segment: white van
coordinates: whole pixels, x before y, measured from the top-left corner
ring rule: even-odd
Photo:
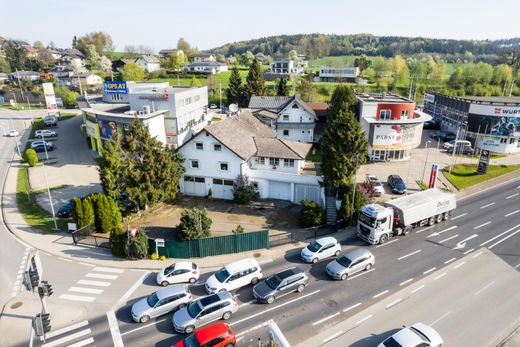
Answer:
[[[466,140],[453,140],[446,142],[443,144],[443,148],[447,150],[451,149],[452,148],[457,144],[458,148],[471,147],[471,142]]]
[[[219,270],[210,277],[208,279],[205,284],[205,288],[207,293],[211,294],[222,291],[231,291],[240,288],[249,284],[255,285],[263,275],[260,267],[257,261],[251,258],[247,258],[227,265]]]

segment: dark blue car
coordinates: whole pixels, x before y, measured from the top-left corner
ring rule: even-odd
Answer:
[[[73,201],[71,200],[69,200],[66,204],[59,208],[56,214],[57,217],[62,218],[69,218],[71,215],[73,207]]]
[[[399,175],[389,175],[387,181],[391,188],[392,188],[392,192],[398,194],[405,194],[407,190],[405,183]]]

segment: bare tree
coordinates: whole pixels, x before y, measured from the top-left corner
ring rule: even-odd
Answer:
[[[133,45],[126,45],[124,48],[124,52],[131,54],[136,53],[137,51],[136,47]]]
[[[137,50],[139,53],[148,54],[152,54],[154,52],[152,48],[149,46],[143,45],[139,45],[137,49]]]

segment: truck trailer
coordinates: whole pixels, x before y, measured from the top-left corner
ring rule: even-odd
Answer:
[[[388,241],[391,237],[399,235],[405,235],[410,232],[413,228],[426,225],[433,225],[449,219],[451,213],[456,207],[456,199],[455,194],[441,190],[437,188],[433,188],[396,199],[385,202],[384,206],[377,204],[369,204],[362,207],[358,217],[357,234],[362,239],[371,244],[382,244]]]

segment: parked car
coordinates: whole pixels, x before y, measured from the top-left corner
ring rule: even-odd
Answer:
[[[211,109],[216,109],[219,107],[215,104],[212,104],[208,107]]]
[[[384,187],[382,183],[376,176],[372,175],[367,175],[366,177],[366,181],[369,183],[373,184],[374,190],[374,192],[376,196],[380,196],[384,195],[385,192]]]
[[[54,147],[52,144],[53,143],[47,143],[43,144],[44,143],[37,145],[33,147],[32,145],[31,148],[37,152],[53,151]]]
[[[467,146],[471,146],[471,142],[466,140],[450,140],[452,141],[445,142],[443,143],[443,147],[444,149],[448,149],[452,147],[456,144],[459,146],[462,145]]]
[[[387,182],[392,189],[393,194],[394,193],[401,194],[405,194],[407,190],[405,183],[399,175],[392,175],[388,176]]]
[[[38,138],[51,137],[56,137],[57,135],[56,131],[45,129],[41,130],[36,130],[34,135]]]
[[[189,285],[177,284],[170,287],[157,291],[133,304],[131,311],[132,318],[136,322],[145,323],[151,318],[159,316],[173,311],[179,308],[185,307],[192,299],[192,296],[188,286]]]
[[[62,218],[67,218],[71,216],[73,207],[73,201],[71,200],[70,199],[67,203],[59,208],[56,214],[57,217]]]
[[[31,142],[31,148],[35,149],[34,148],[34,147],[41,146],[45,143],[46,144],[49,146],[54,146],[54,143],[49,141],[42,140],[39,140]]]
[[[440,130],[435,130],[437,131],[433,131],[430,135],[430,137],[434,139],[438,139],[440,135],[441,136],[442,136],[446,134],[448,132]]]
[[[10,131],[8,135],[10,136],[8,137],[15,137],[19,136],[19,132],[16,130],[14,129]]]
[[[54,116],[46,116],[43,121],[46,127],[51,127],[57,126],[57,118]]]
[[[419,346],[430,347],[441,347],[443,341],[441,336],[431,327],[422,323],[417,323],[409,327],[405,327],[378,345],[378,347],[394,347],[398,346],[405,347],[415,347]]]
[[[330,257],[334,256],[338,256],[341,252],[341,246],[337,240],[333,237],[324,237],[314,241],[310,243],[307,247],[303,248],[300,254],[301,259],[305,262],[312,263],[316,263],[320,260]]]
[[[474,149],[470,146],[472,145],[462,144],[464,145],[457,144],[457,146],[453,146],[447,149],[448,154],[449,153],[454,153],[452,152],[456,151],[456,154],[473,155],[474,153]]]
[[[208,294],[211,294],[222,291],[229,291],[238,289],[249,284],[255,285],[263,277],[261,269],[257,261],[251,258],[240,260],[227,265],[219,270],[211,276],[208,279],[205,284],[205,288]]]
[[[233,295],[227,291],[223,291],[200,298],[190,303],[185,307],[177,311],[173,314],[172,321],[175,331],[188,334],[194,331],[197,327],[222,319],[226,320],[230,318],[232,314],[238,310],[238,305]]]
[[[267,277],[267,278],[253,287],[253,295],[257,301],[270,304],[273,303],[276,298],[281,297],[294,292],[302,292],[309,283],[309,278],[302,269],[296,267],[284,270]]]
[[[237,343],[235,334],[229,325],[222,322],[223,323],[218,323],[196,330],[182,341],[180,341],[173,346],[175,347],[234,347]]]
[[[171,265],[159,271],[157,275],[156,280],[157,284],[164,286],[167,286],[171,284],[188,282],[189,283],[195,283],[199,279],[200,273],[198,267],[195,263],[191,262],[179,262]]]
[[[326,270],[328,275],[335,279],[345,280],[349,276],[363,270],[369,271],[374,266],[375,258],[371,252],[364,248],[356,248],[347,252],[342,256],[331,262],[327,265]]]
[[[449,141],[457,139],[456,138],[456,134],[449,132],[445,132],[437,137],[437,139],[442,141],[445,142]]]
[[[423,128],[426,129],[439,129],[440,127],[440,123],[434,120],[430,120],[423,123]]]

